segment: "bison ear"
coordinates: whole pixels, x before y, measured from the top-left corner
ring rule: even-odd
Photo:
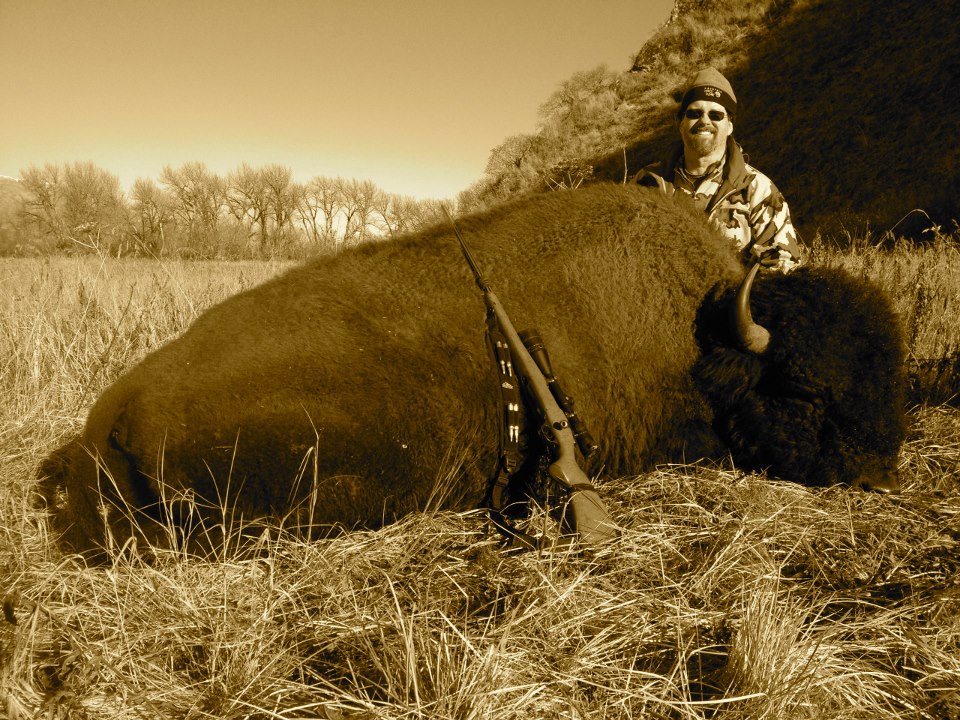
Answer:
[[[750,307],[750,296],[753,283],[760,267],[760,263],[755,263],[743,280],[737,292],[734,304],[731,308],[731,322],[733,333],[743,349],[756,355],[762,355],[768,348],[771,336],[768,330],[759,324],[754,323]]]

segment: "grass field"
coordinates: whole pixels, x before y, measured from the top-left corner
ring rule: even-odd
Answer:
[[[46,453],[79,428],[92,399],[125,367],[185,328],[206,306],[282,271],[283,264],[60,259],[0,260],[0,580],[4,597],[0,631],[0,717],[30,718],[960,718],[960,414],[949,405],[921,403],[910,410],[912,432],[900,458],[904,494],[890,499],[836,488],[812,490],[722,468],[666,467],[647,475],[607,480],[601,489],[624,533],[613,544],[587,558],[567,553],[504,554],[478,514],[423,513],[377,532],[358,532],[313,544],[267,531],[253,547],[227,546],[208,559],[165,550],[150,565],[120,549],[106,567],[89,567],[57,551],[31,501],[34,468]],[[955,238],[941,237],[922,249],[900,245],[881,251],[865,240],[844,253],[817,243],[813,259],[874,278],[889,290],[906,326],[918,392],[942,400],[956,390],[954,367],[960,340],[960,255]]]

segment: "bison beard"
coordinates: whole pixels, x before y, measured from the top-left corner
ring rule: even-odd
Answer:
[[[376,527],[427,504],[465,509],[480,506],[496,473],[498,393],[483,337],[484,308],[450,230],[441,227],[314,261],[210,309],[183,335],[145,358],[107,389],[92,408],[82,435],[53,453],[40,468],[41,490],[65,546],[79,551],[134,534],[162,543],[170,525],[205,517],[216,523],[220,507],[245,520],[268,516],[314,527]],[[549,345],[553,363],[602,446],[599,460],[610,474],[636,473],[658,462],[730,456],[738,466],[809,484],[846,483],[890,489],[903,436],[904,354],[900,330],[886,300],[875,288],[838,270],[821,268],[759,278],[754,291],[753,313],[772,338],[761,356],[742,349],[727,323],[732,296],[744,273],[728,242],[708,228],[702,215],[652,190],[614,185],[531,196],[462,220],[462,231],[517,328],[536,327]],[[132,508],[137,529],[119,508]]]

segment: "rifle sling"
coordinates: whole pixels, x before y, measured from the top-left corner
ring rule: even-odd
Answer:
[[[490,520],[500,533],[516,547],[535,550],[540,549],[540,540],[516,528],[503,514],[507,499],[506,492],[510,478],[520,467],[522,459],[519,444],[523,408],[518,377],[514,372],[512,354],[494,313],[488,309],[486,337],[495,369],[500,390],[500,405],[498,415],[498,446],[500,454],[497,476],[491,487],[487,504]]]
[[[518,377],[514,371],[512,357],[509,347],[493,312],[487,312],[487,340],[497,373],[500,391],[499,436],[499,445],[502,469],[509,475],[517,471],[520,467],[521,457],[519,446],[522,404]]]
[[[544,549],[544,539],[533,536],[517,528],[504,514],[507,501],[507,489],[511,476],[519,470],[522,460],[519,443],[524,409],[519,377],[514,371],[512,354],[494,313],[488,310],[487,319],[487,341],[496,371],[500,390],[500,406],[498,432],[500,459],[496,478],[491,487],[487,502],[488,516],[495,527],[509,542],[514,549],[533,550],[538,551]],[[571,485],[559,483],[569,496],[577,492],[596,489],[589,483],[579,483]]]

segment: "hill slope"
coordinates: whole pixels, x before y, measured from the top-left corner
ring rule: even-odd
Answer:
[[[583,113],[578,114],[577,144],[558,142],[544,158],[527,155],[491,165],[485,178],[472,190],[481,201],[497,198],[491,188],[510,187],[512,192],[542,190],[556,184],[550,173],[558,167],[587,168],[582,179],[620,180],[662,156],[676,139],[674,112],[686,81],[700,67],[712,63],[731,79],[741,105],[734,132],[753,163],[773,178],[789,200],[798,226],[808,235],[814,231],[859,230],[862,226],[916,233],[926,219],[917,213],[901,223],[901,219],[917,207],[942,224],[960,216],[960,140],[957,133],[960,94],[954,86],[960,74],[960,26],[957,0],[895,0],[879,3],[868,0],[678,0],[673,17],[639,50],[632,71],[608,74],[605,90],[620,102],[614,111],[596,112],[593,147],[584,147]],[[536,141],[541,143],[545,128],[553,138],[561,138],[568,116],[552,112],[549,100],[542,110],[543,123]],[[502,169],[524,177],[506,179]]]

